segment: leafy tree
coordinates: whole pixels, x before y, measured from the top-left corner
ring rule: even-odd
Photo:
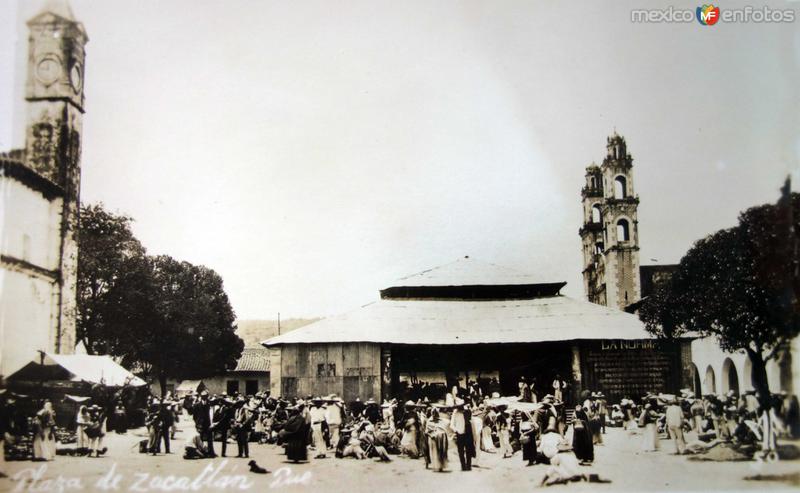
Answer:
[[[79,233],[78,336],[91,354],[108,354],[120,358],[126,367],[139,369],[143,373],[158,378],[163,396],[167,378],[198,378],[220,373],[234,367],[243,350],[243,342],[235,333],[235,317],[220,276],[211,269],[176,260],[168,256],[149,257],[130,229],[131,217],[109,213],[100,204],[83,207]]]
[[[116,215],[105,210],[102,204],[82,206],[79,233],[77,237],[79,252],[77,288],[78,294],[77,339],[85,344],[88,354],[104,354],[121,355],[134,340],[134,336],[152,323],[153,314],[150,301],[152,297],[151,269],[143,247],[133,234],[130,227],[132,219],[124,215]]]
[[[154,303],[158,321],[149,330],[145,341],[138,346],[139,358],[149,363],[164,392],[167,377],[194,378],[212,375],[234,368],[245,344],[235,333],[235,316],[223,287],[222,279],[216,272],[203,266],[178,261],[168,256],[158,256],[153,259],[153,275],[157,293]]]
[[[672,338],[694,333],[702,337],[715,336],[724,352],[745,351],[752,362],[752,383],[763,411],[772,407],[766,369],[767,362],[778,358],[789,342],[800,333],[800,277],[797,245],[800,238],[800,194],[789,192],[788,181],[782,198],[777,205],[768,204],[752,208],[741,213],[737,227],[721,230],[697,242],[681,260],[677,270],[668,281],[660,285],[653,295],[644,300],[639,315],[650,333],[660,337]]]

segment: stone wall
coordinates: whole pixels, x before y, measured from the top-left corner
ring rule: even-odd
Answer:
[[[55,352],[58,330],[60,289],[59,279],[60,251],[60,229],[62,201],[59,197],[51,200],[14,178],[2,177],[0,181],[0,198],[2,221],[0,244],[0,346],[0,375],[7,376],[38,356],[38,350]]]

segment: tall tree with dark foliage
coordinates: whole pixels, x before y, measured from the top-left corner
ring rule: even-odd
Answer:
[[[132,218],[107,212],[102,204],[82,206],[78,244],[79,248],[77,337],[85,346],[88,354],[109,354],[117,356],[124,355],[140,333],[153,323],[154,315],[152,304],[152,270],[144,248],[131,231]]]
[[[752,383],[763,411],[769,410],[772,406],[766,368],[767,361],[781,358],[790,341],[800,333],[800,260],[797,253],[800,240],[800,193],[790,193],[788,179],[779,202],[751,208],[740,214],[737,226],[719,231],[696,242],[682,259],[676,272],[643,302],[639,315],[650,333],[660,337],[673,338],[691,333],[715,337],[724,351],[746,351],[752,364]]]
[[[149,361],[164,393],[167,377],[194,378],[212,375],[234,368],[245,344],[235,333],[235,316],[223,287],[222,278],[211,269],[176,260],[168,256],[153,257],[153,276],[158,293],[153,301],[158,320],[149,330],[147,339],[137,347],[141,359]]]
[[[122,358],[123,365],[140,370],[144,373],[159,380],[162,394],[166,391],[166,379],[200,378],[223,372],[235,366],[245,344],[235,333],[235,316],[219,275],[209,268],[175,260],[168,256],[150,257],[131,231],[132,218],[107,212],[100,203],[83,207],[79,234],[78,335],[90,354],[107,354]]]

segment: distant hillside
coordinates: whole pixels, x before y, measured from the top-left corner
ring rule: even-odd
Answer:
[[[264,340],[272,337],[278,335],[278,324],[277,320],[237,320],[237,328],[236,333],[244,342],[246,346],[257,344]],[[319,320],[319,318],[305,319],[293,318],[281,319],[280,324],[281,334],[286,333]]]

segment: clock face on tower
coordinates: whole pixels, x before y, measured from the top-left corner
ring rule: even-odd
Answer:
[[[46,55],[40,59],[36,66],[36,76],[39,81],[46,86],[48,86],[55,82],[59,77],[61,72],[61,62],[53,55]]]
[[[82,67],[78,64],[74,64],[70,72],[70,83],[72,88],[76,94],[79,94],[82,88],[82,82],[83,84],[82,75]]]

